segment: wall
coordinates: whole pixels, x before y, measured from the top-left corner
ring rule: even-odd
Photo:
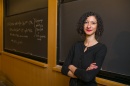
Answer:
[[[61,66],[57,66],[56,63],[56,49],[57,41],[56,43],[57,37],[57,0],[48,0],[48,20],[48,64],[46,64],[36,61],[19,56],[15,55],[2,51],[3,44],[2,43],[2,37],[3,19],[3,0],[0,0],[0,55],[0,69],[9,79],[10,80],[17,86],[68,86],[69,78],[65,76],[60,73]],[[104,85],[109,86],[125,86],[125,85],[115,82],[99,78],[97,78],[97,82],[100,84]],[[98,85],[100,86],[102,85]]]
[[[3,17],[3,13],[2,15],[3,11],[3,6],[2,8],[3,4],[3,2],[4,1],[0,0],[0,71],[1,69],[1,57],[2,45],[2,30],[3,26],[2,28],[3,24],[3,19],[2,21]]]

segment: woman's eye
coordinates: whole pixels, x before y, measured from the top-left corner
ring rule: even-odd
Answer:
[[[92,24],[96,24],[94,21]]]
[[[84,22],[85,24],[89,22]]]

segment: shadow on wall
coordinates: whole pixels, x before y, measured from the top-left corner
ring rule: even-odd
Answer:
[[[1,72],[0,73],[0,86],[15,86],[8,78],[6,75]]]

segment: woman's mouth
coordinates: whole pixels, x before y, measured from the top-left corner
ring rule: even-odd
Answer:
[[[93,30],[87,30],[87,32],[91,32]]]

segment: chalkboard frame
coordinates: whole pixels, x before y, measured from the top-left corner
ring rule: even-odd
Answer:
[[[40,62],[47,63],[47,58],[42,58],[30,55],[21,53],[19,52],[12,51],[10,50],[4,49],[4,51],[12,54],[24,57],[30,59],[35,60]]]
[[[100,70],[100,71],[97,76],[98,77],[110,80],[125,84],[130,85],[130,76],[119,74],[108,71]],[[77,0],[59,0],[58,9],[58,31],[57,36],[58,34],[57,38],[58,36],[57,41],[57,64],[62,66],[64,63],[64,61],[60,61],[60,40],[61,42],[60,37],[60,29],[61,31],[60,24],[61,26],[60,22],[61,18],[60,20],[60,5],[68,2],[75,1]]]

